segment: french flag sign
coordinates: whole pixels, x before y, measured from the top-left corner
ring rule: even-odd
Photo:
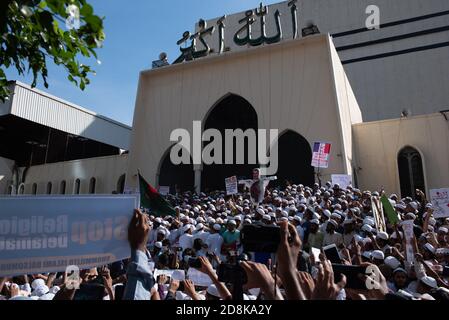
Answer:
[[[322,142],[316,142],[313,149],[312,166],[318,168],[328,168],[329,166],[329,161],[331,149],[331,145],[330,143]]]

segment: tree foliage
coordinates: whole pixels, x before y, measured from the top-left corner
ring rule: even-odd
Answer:
[[[48,59],[52,59],[56,65],[64,67],[68,74],[67,78],[82,90],[90,83],[88,76],[95,72],[88,66],[80,63],[79,59],[83,57],[88,58],[93,57],[97,59],[96,50],[101,47],[105,37],[103,29],[103,19],[94,14],[93,7],[84,0],[0,0],[0,100],[4,102],[9,97],[8,82],[5,70],[11,67],[17,69],[20,76],[32,71],[33,78],[32,87],[35,87],[40,75],[44,84],[48,89],[48,72],[47,65]],[[67,7],[75,4],[79,10],[79,17],[80,25],[76,28],[67,28],[66,22],[70,15]]]

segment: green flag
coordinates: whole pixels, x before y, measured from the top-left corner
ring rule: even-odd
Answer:
[[[156,216],[165,216],[169,215],[172,216],[176,216],[176,212],[174,208],[160,195],[158,191],[147,182],[139,173],[139,182],[141,198],[141,206],[152,211],[150,212]]]
[[[388,198],[384,195],[381,197],[381,201],[384,208],[384,210],[387,216],[390,223],[394,225],[400,222],[400,220],[397,213],[393,207],[391,203]]]

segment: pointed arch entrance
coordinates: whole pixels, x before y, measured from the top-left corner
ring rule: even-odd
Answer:
[[[190,191],[194,191],[195,188],[194,183],[194,169],[192,160],[189,164],[183,164],[177,165],[173,164],[170,158],[170,154],[173,147],[172,145],[166,152],[162,158],[159,166],[157,183],[158,181],[158,186],[166,186],[170,187],[170,193],[174,194],[178,191],[181,192]]]
[[[279,164],[277,176],[279,179],[271,184],[284,187],[289,183],[292,184],[302,184],[306,186],[312,186],[315,182],[314,169],[311,165],[312,159],[312,150],[310,144],[303,136],[292,130],[287,130],[281,134],[278,140],[278,146]]]
[[[401,193],[402,197],[414,197],[416,188],[424,192],[426,192],[425,182],[422,158],[420,152],[413,147],[407,146],[400,151],[398,155],[398,164],[399,174]]]
[[[249,178],[253,169],[258,167],[258,164],[249,164],[248,153],[248,139],[245,139],[244,156],[244,164],[233,164],[231,165],[225,164],[225,129],[240,129],[244,131],[251,129],[255,130],[256,136],[256,152],[257,150],[257,142],[258,116],[256,111],[253,107],[247,100],[240,96],[235,94],[228,94],[217,103],[210,111],[203,122],[204,126],[204,130],[213,129],[217,129],[223,138],[223,153],[222,151],[223,164],[203,165],[201,180],[202,190],[206,191],[217,190],[222,190],[225,188],[224,179],[228,177],[235,176],[239,178]],[[236,143],[234,143],[234,159],[233,163],[236,163]],[[206,146],[208,142],[203,145]]]

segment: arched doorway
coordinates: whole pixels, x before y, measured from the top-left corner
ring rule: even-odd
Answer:
[[[419,151],[412,147],[409,146],[404,148],[399,152],[398,159],[398,164],[399,174],[401,193],[402,197],[412,197],[416,194],[415,190],[418,189],[425,193],[426,191],[424,174],[423,165],[422,159]]]
[[[233,176],[246,179],[251,178],[252,170],[258,167],[256,155],[255,160],[256,164],[250,164],[248,157],[248,139],[245,139],[244,145],[244,164],[236,164],[236,143],[234,139],[234,164],[229,165],[225,163],[225,129],[240,129],[244,132],[249,129],[253,129],[256,135],[255,142],[256,153],[257,151],[257,141],[258,119],[257,113],[250,103],[242,97],[234,94],[229,94],[218,102],[210,111],[204,122],[204,130],[212,129],[216,129],[221,132],[223,148],[222,157],[222,164],[203,165],[201,189],[205,191],[218,190],[225,190],[225,178]],[[205,147],[211,142],[203,144]]]
[[[170,193],[182,192],[187,191],[194,191],[194,171],[193,162],[191,158],[190,164],[183,164],[177,165],[173,164],[170,158],[170,154],[173,147],[172,145],[162,158],[159,169],[158,184],[156,187],[162,186],[166,186],[170,187]],[[185,149],[184,152],[188,152]]]
[[[125,189],[125,186],[126,174],[122,174],[118,180],[116,190],[117,194],[123,194]]]
[[[279,180],[273,181],[271,185],[285,187],[287,183],[294,184],[302,184],[306,186],[312,186],[315,182],[314,169],[311,165],[312,159],[312,150],[308,141],[301,135],[291,130],[288,130],[280,135],[278,142],[278,151],[279,163],[277,176]]]

